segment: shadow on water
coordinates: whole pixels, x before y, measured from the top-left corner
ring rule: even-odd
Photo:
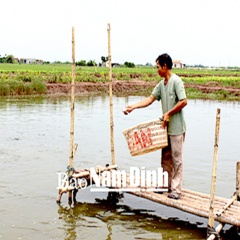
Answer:
[[[77,202],[64,206],[61,203],[58,210],[59,218],[64,221],[65,231],[65,240],[75,239],[79,239],[79,235],[83,239],[91,234],[92,239],[103,239],[107,240],[124,238],[127,239],[180,239],[205,239],[206,233],[206,228],[198,228],[197,224],[193,224],[177,219],[179,218],[172,218],[165,220],[160,217],[155,215],[153,210],[143,209],[134,209],[120,202],[124,195],[117,193],[109,193],[106,199],[100,199],[96,198],[94,203]]]
[[[65,233],[64,240],[72,240],[79,239],[80,235],[82,240],[90,236],[93,239],[100,239],[111,240],[124,238],[127,239],[146,239],[150,240],[159,239],[169,239],[173,240],[178,239],[189,239],[193,240],[198,239],[206,239],[206,235],[207,231],[206,227],[198,227],[199,223],[194,224],[187,221],[181,220],[175,217],[164,219],[156,215],[154,210],[144,209],[134,209],[127,205],[121,203],[125,195],[117,193],[111,192],[104,199],[95,198],[95,203],[80,202],[76,201],[65,206],[59,203],[58,215],[64,221]],[[221,240],[240,240],[240,232],[236,227],[232,227],[221,233]]]

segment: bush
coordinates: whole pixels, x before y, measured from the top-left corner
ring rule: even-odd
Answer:
[[[87,66],[97,66],[96,62],[93,60],[91,60],[87,62]]]
[[[85,60],[81,60],[81,61],[76,62],[75,65],[78,66],[86,66],[86,61]]]
[[[129,68],[134,68],[135,66],[135,64],[131,62],[125,62],[124,65]]]

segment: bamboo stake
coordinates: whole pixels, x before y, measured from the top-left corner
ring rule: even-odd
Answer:
[[[79,178],[88,177],[90,174],[90,169],[85,169],[79,172],[76,171],[73,175],[74,178]],[[104,171],[109,171],[115,169],[117,169],[118,166],[116,165],[110,165],[112,166],[105,167],[97,166],[95,167],[96,171],[96,172],[100,173]]]
[[[112,165],[116,164],[115,163],[115,159],[114,144],[114,131],[113,114],[113,109],[112,92],[112,86],[113,82],[112,77],[112,71],[111,54],[111,48],[110,31],[110,25],[108,22],[108,30],[107,28],[108,34],[108,53],[109,71],[109,87],[110,105],[110,129],[111,153]]]
[[[220,223],[216,228],[215,230],[217,233],[221,233],[220,232],[222,229],[224,225]],[[214,240],[216,237],[216,235],[212,234],[206,239],[209,240]]]
[[[68,167],[69,165],[69,170],[68,174],[70,177],[73,173],[73,162],[74,154],[76,149],[76,145],[74,145],[74,97],[75,87],[74,83],[75,75],[75,42],[74,29],[72,26],[72,73],[71,92],[71,116],[70,135],[70,147],[69,162]],[[68,199],[70,203],[72,200],[72,194],[73,190],[70,190],[68,193]]]
[[[236,199],[236,195],[234,194],[233,196],[227,203],[223,208],[216,213],[217,216],[221,216],[222,213],[231,206]]]
[[[71,114],[70,133],[70,151],[68,164],[68,168],[69,168],[67,173],[68,173],[66,177],[67,178],[73,174],[73,159],[75,152],[77,148],[77,144],[74,145],[74,91],[75,91],[74,87],[75,69],[75,46],[74,33],[74,29],[72,26],[72,74],[71,93]],[[67,191],[62,191],[60,188],[59,193],[59,195],[57,201],[57,203],[60,203],[61,200],[62,194]],[[72,199],[72,190],[70,190],[68,196],[70,202]],[[65,186],[65,182],[62,186],[63,189]]]
[[[220,109],[217,109],[216,119],[215,134],[214,153],[213,163],[212,174],[211,192],[210,197],[209,217],[208,222],[208,227],[213,228],[214,228],[214,200],[215,196],[216,180],[217,163],[218,159],[218,146],[219,138],[220,120]]]
[[[69,164],[68,164],[71,169],[73,165],[73,159],[75,150],[74,149],[74,96],[75,88],[74,84],[75,74],[75,44],[74,33],[74,29],[72,26],[72,74],[71,91],[71,117],[70,134],[70,151],[69,160]]]
[[[237,162],[236,167],[236,200],[239,201],[240,201],[240,162]]]

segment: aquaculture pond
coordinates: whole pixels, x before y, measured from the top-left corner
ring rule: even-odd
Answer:
[[[0,140],[1,144],[0,153],[0,239],[8,240],[19,239],[61,239],[70,240],[91,238],[107,240],[130,239],[205,239],[207,220],[193,215],[124,193],[115,201],[106,193],[92,193],[89,188],[78,192],[76,203],[68,205],[67,194],[63,195],[61,204],[56,203],[58,192],[58,172],[65,172],[68,163],[70,139],[70,98],[33,98],[9,99],[3,98],[0,103],[1,121]],[[184,151],[184,188],[206,193],[210,193],[211,178],[214,143],[216,112],[217,108],[221,108],[221,119],[216,194],[220,196],[230,198],[235,190],[235,171],[236,163],[239,159],[240,127],[239,123],[240,115],[240,104],[236,102],[229,102],[190,100],[184,110],[187,123],[187,130]],[[109,96],[85,96],[75,98],[75,141],[78,147],[74,160],[74,167],[78,169],[91,167],[99,165],[111,164],[109,114]],[[141,100],[140,96],[120,97],[114,96],[114,119],[115,153],[116,163],[120,169],[128,171],[130,166],[140,167],[144,166],[148,169],[157,169],[160,165],[160,150],[140,156],[132,157],[129,152],[126,141],[122,133],[124,129],[136,124],[161,117],[160,103],[156,102],[151,106],[145,109],[139,109],[126,116],[121,112],[125,105]],[[230,225],[225,227],[226,234],[223,239],[236,239],[229,236]]]

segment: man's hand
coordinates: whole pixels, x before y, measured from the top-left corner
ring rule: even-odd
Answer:
[[[162,125],[164,129],[165,129],[167,125],[170,120],[170,116],[168,112],[166,113],[162,116],[163,121]]]
[[[150,96],[144,99],[137,103],[130,105],[126,106],[124,110],[123,108],[123,113],[126,115],[131,112],[135,109],[142,108],[146,107],[153,103],[156,99],[153,95],[150,95]]]
[[[170,110],[163,115],[162,118],[163,118],[163,122],[162,126],[165,128],[170,120],[170,117],[174,114],[181,111],[187,104],[187,99],[183,99],[179,101],[178,101],[176,105]]]
[[[133,105],[129,105],[127,106],[123,109],[123,113],[126,115],[128,115],[128,113],[132,112],[134,110]]]

